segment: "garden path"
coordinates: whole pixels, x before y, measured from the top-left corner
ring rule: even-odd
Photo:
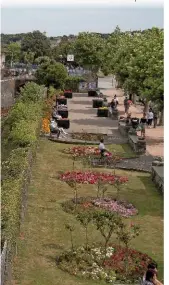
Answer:
[[[70,123],[70,132],[80,132],[101,133],[111,135],[113,136],[112,143],[124,143],[127,141],[119,134],[118,127],[118,121],[110,118],[103,118],[97,117],[97,109],[92,109],[92,103],[93,97],[88,97],[86,92],[83,94],[75,93],[72,100],[69,99],[68,103]],[[147,155],[158,156],[163,156],[164,144],[164,127],[158,127],[155,129],[146,129]],[[109,77],[99,78],[99,82],[98,86],[103,94],[107,96],[109,103],[114,96],[116,94],[119,99],[119,104],[118,108],[120,115],[124,115],[124,105],[123,107],[124,94],[122,89],[116,89],[114,84],[112,87],[112,76]],[[143,107],[139,105],[134,107],[134,105],[129,108],[133,116],[141,117],[143,112]]]

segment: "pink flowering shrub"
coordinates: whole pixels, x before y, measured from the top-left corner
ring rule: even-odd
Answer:
[[[58,178],[61,180],[66,182],[71,181],[76,181],[77,183],[88,184],[95,184],[99,182],[97,181],[100,181],[106,184],[114,184],[118,182],[118,183],[123,184],[127,182],[128,182],[128,178],[124,176],[121,176],[113,175],[110,173],[104,173],[88,171],[83,172],[79,171],[67,171],[67,172],[60,174]]]
[[[137,214],[138,212],[138,211],[130,202],[130,204],[125,201],[114,200],[110,199],[94,199],[96,200],[92,200],[93,205],[106,210],[113,212],[115,212],[124,217],[129,217]]]
[[[64,152],[68,154],[72,154],[76,156],[85,156],[96,155],[100,155],[100,149],[99,151],[98,147],[86,146],[74,146],[76,147],[69,148],[64,150]],[[109,157],[113,157],[112,156],[111,152],[107,151],[105,152],[105,156]]]

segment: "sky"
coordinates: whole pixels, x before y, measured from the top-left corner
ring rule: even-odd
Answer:
[[[132,5],[112,5],[108,4],[104,6],[100,4],[95,4],[82,5],[67,5],[61,6],[61,4],[53,6],[42,5],[38,7],[38,5],[30,5],[26,7],[19,5],[12,6],[10,5],[2,5],[1,12],[1,33],[6,33],[8,34],[30,32],[34,30],[39,30],[47,33],[47,36],[57,36],[73,34],[77,34],[83,31],[106,33],[109,33],[113,31],[118,24],[121,30],[133,30],[151,28],[154,26],[163,28],[163,8],[162,4],[156,5],[137,5],[137,3],[132,3]]]

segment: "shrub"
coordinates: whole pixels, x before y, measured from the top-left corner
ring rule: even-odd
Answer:
[[[78,91],[79,83],[82,79],[82,77],[80,77],[68,76],[65,83],[65,90],[71,90],[75,92],[76,92]]]
[[[25,147],[37,141],[36,131],[37,125],[38,124],[34,123],[30,124],[29,120],[27,123],[25,120],[20,120],[20,121],[16,123],[10,134],[10,138],[14,143],[15,144],[21,147]]]
[[[31,101],[35,103],[36,102],[40,101],[43,97],[44,93],[44,86],[41,86],[33,82],[27,82],[29,83],[25,84],[24,88],[21,88],[21,93],[20,91],[21,99],[24,102],[31,102]]]

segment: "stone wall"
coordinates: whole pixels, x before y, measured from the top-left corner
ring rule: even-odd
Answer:
[[[7,80],[2,80],[1,83],[1,106],[2,108],[6,108],[10,107],[14,104],[15,100],[15,88],[16,84],[15,79],[5,79]]]

